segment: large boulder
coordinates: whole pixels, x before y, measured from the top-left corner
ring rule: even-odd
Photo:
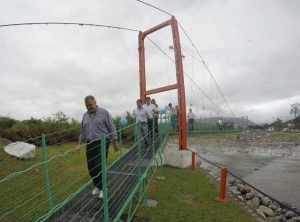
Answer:
[[[14,142],[4,147],[5,152],[20,159],[31,159],[35,157],[35,145],[30,144],[23,142]]]
[[[263,205],[262,205],[258,208],[262,211],[263,211],[266,216],[273,217],[275,215],[274,211],[270,208],[267,207]]]

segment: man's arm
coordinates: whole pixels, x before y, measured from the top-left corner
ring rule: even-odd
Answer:
[[[77,148],[76,148],[78,153],[80,152],[81,144],[81,143],[85,141],[85,134],[83,126],[84,116],[81,123],[80,132],[80,133],[78,141]]]
[[[119,150],[118,141],[118,137],[116,129],[112,119],[109,113],[107,111],[107,119],[106,117],[107,122],[107,126],[110,133],[111,134],[110,137],[111,138],[113,139],[113,144],[115,152],[117,152]]]

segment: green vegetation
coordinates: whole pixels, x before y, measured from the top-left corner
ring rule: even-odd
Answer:
[[[144,217],[144,221],[160,221],[171,222],[181,221],[196,222],[200,221],[211,222],[220,222],[224,221],[233,222],[231,221],[240,222],[254,222],[255,220],[250,216],[236,203],[230,200],[226,203],[214,201],[219,191],[218,190],[217,186],[200,170],[193,171],[189,169],[180,169],[168,167],[163,167],[163,172],[166,180],[160,180],[154,179],[152,180],[148,190],[148,198],[153,199],[158,201],[158,205],[154,208],[150,208],[141,206],[137,210],[136,215],[142,222]]]
[[[48,208],[47,194],[46,190],[44,174],[44,165],[39,165],[16,177],[0,183],[0,217],[4,214],[8,213],[5,217],[1,218],[0,221],[16,221],[17,219],[23,221],[33,221],[47,212]],[[47,158],[48,160],[60,154],[57,158],[52,159],[49,163],[49,175],[54,206],[60,203],[64,200],[71,194],[75,192],[82,186],[87,183],[90,179],[86,165],[85,148],[83,147],[79,153],[73,150],[76,146],[76,143],[67,143],[62,145],[48,146],[47,149]],[[13,157],[9,157],[4,151],[2,146],[0,144],[0,168],[1,166],[0,180],[15,172],[27,169],[33,165],[42,162],[42,155],[41,148],[37,148],[35,158],[31,160],[19,160]],[[109,153],[108,164],[112,163],[119,155],[119,153],[114,153],[112,146]],[[129,143],[125,144],[125,148],[131,147]],[[127,149],[122,151],[125,153]]]
[[[37,119],[33,118],[26,120],[16,120],[12,118],[8,117],[0,117],[0,138],[4,138],[8,139],[12,141],[23,141],[28,140],[27,142],[37,145],[40,145],[40,140],[31,139],[41,136],[41,134],[51,134],[57,132],[63,131],[67,131],[58,139],[48,139],[47,144],[54,144],[65,141],[74,141],[78,140],[79,132],[79,122],[74,119],[69,119],[63,112],[59,112],[50,117],[43,119]],[[51,137],[55,138],[55,135]]]
[[[14,142],[15,141],[26,141],[29,143],[39,146],[41,145],[41,140],[32,139],[41,136],[41,134],[48,134],[46,142],[47,142],[47,145],[51,145],[73,141],[77,141],[79,136],[79,132],[80,124],[77,120],[68,117],[62,112],[58,112],[51,117],[48,117],[43,119],[39,119],[31,118],[27,120],[16,120],[12,118],[8,117],[0,117],[0,138],[4,138]],[[122,132],[122,139],[126,141],[134,139],[134,131],[132,127],[127,129]],[[119,125],[120,117],[116,116],[113,120],[116,127],[118,129],[121,127]],[[133,117],[127,117],[128,125],[132,125],[135,121]],[[57,132],[60,132],[59,137],[57,136]]]

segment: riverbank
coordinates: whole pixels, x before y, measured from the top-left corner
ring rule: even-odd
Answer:
[[[163,167],[162,170],[166,180],[159,180],[154,177],[151,182],[148,191],[148,198],[158,201],[158,205],[153,208],[141,205],[136,212],[134,221],[142,222],[145,221],[170,221],[174,222],[178,221],[196,222],[200,221],[211,222],[215,221],[222,222],[230,222],[234,221],[239,222],[252,222],[257,221],[241,207],[240,207],[238,203],[229,199],[227,203],[215,201],[215,198],[218,194],[218,185],[208,177],[202,170],[180,169],[169,167]]]

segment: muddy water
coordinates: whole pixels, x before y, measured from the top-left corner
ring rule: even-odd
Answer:
[[[193,145],[189,145],[189,148],[195,149],[201,155],[205,158],[211,161],[219,164],[225,166],[234,173],[242,177],[246,181],[273,197],[282,201],[289,203],[300,209],[300,146],[296,147],[290,147],[285,149],[275,148],[265,148],[252,146],[247,148],[235,147],[220,148],[220,146],[201,147]],[[204,168],[209,166],[203,161]]]

